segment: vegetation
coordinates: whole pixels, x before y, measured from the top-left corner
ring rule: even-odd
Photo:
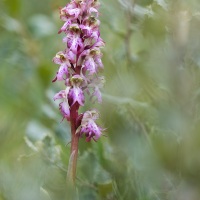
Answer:
[[[85,138],[80,139],[77,174],[77,191],[80,200],[199,200],[200,196],[200,105],[200,42],[199,38],[200,16],[200,3],[196,0],[142,0],[138,1],[124,0],[101,0],[100,16],[101,24],[101,36],[106,43],[103,53],[104,74],[106,78],[102,105],[95,104],[101,114],[100,121],[101,126],[106,128],[104,135],[96,142],[85,142]],[[0,4],[0,59],[1,63],[0,82],[1,87],[0,110],[0,200],[57,200],[70,199],[66,190],[66,175],[70,152],[70,128],[68,122],[63,121],[56,102],[52,101],[54,94],[63,89],[62,83],[52,84],[52,80],[58,68],[52,61],[54,54],[64,47],[62,40],[63,35],[56,34],[63,24],[59,19],[59,7],[64,6],[67,2],[63,0],[36,0],[32,1],[22,0],[2,0]],[[91,102],[86,104],[91,108]]]

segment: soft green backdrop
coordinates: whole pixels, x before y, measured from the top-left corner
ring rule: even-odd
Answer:
[[[103,90],[103,104],[97,105],[88,103],[86,107],[91,108],[98,107],[101,114],[100,124],[106,128],[105,135],[97,142],[86,143],[84,139],[80,139],[80,149],[78,163],[77,184],[78,186],[79,200],[200,200],[200,194],[200,55],[200,4],[198,0],[139,0],[135,1],[127,0],[101,0],[101,34],[106,43],[103,53],[104,73],[107,81]],[[68,122],[63,122],[56,103],[52,101],[53,95],[64,87],[61,83],[51,84],[57,70],[57,66],[51,62],[53,57],[58,51],[63,50],[62,35],[56,34],[62,24],[59,18],[59,7],[64,6],[67,2],[63,0],[0,0],[0,153],[0,200],[58,200],[69,199],[66,193],[66,173],[70,148],[70,134]]]

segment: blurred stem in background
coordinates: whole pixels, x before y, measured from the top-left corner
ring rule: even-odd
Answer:
[[[133,30],[134,14],[134,7],[136,2],[134,1],[136,0],[133,0],[129,1],[126,15],[127,15],[126,19],[127,27],[125,38],[126,51],[127,59],[126,57],[127,63],[127,67],[128,69],[133,67],[132,63],[132,59],[131,44],[131,39],[132,35],[134,28]]]

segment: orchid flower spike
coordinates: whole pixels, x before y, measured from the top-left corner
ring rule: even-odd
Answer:
[[[63,42],[65,45],[65,49],[58,52],[53,59],[54,63],[59,65],[59,67],[53,82],[58,81],[63,81],[64,83],[65,89],[60,91],[54,96],[54,100],[60,100],[59,108],[63,118],[69,121],[75,116],[77,122],[76,127],[76,134],[80,137],[85,136],[88,143],[92,139],[96,141],[102,134],[102,128],[97,125],[95,121],[97,120],[99,115],[96,110],[85,111],[84,113],[75,115],[71,112],[75,107],[75,113],[78,113],[79,106],[85,106],[85,96],[88,95],[93,99],[97,99],[99,103],[102,101],[100,87],[101,89],[105,81],[104,82],[104,77],[98,75],[103,66],[101,59],[102,55],[101,49],[105,44],[100,35],[100,29],[99,31],[100,22],[98,18],[99,14],[98,8],[100,4],[98,0],[72,0],[67,5],[60,9],[60,18],[64,23],[58,33],[64,33]]]

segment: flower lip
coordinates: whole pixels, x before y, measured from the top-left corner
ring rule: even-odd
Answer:
[[[67,96],[69,92],[70,87],[67,87],[65,90],[61,90],[61,91],[55,94],[53,100],[54,98],[54,101],[58,99],[67,99]]]
[[[68,121],[70,118],[70,112],[68,103],[65,101],[61,102],[59,105],[59,109],[64,118],[66,118]]]
[[[76,85],[76,86],[70,88],[70,90],[68,96],[68,101],[70,106],[74,105],[76,102],[80,105],[83,106],[85,101],[84,93],[83,92],[81,88]]]

